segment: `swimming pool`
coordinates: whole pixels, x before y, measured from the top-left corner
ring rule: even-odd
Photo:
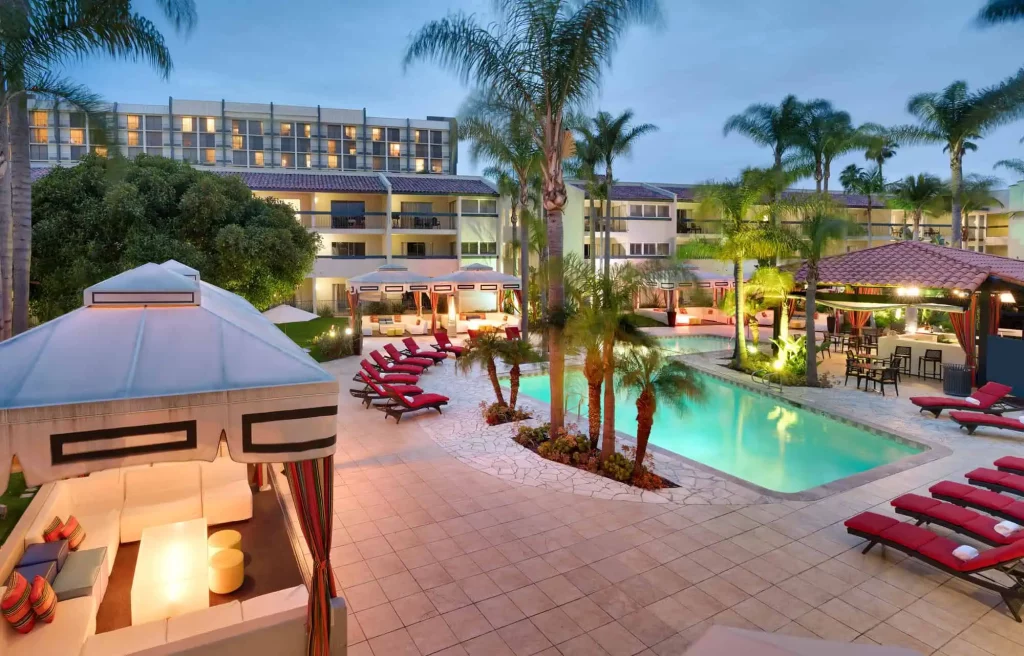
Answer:
[[[657,339],[658,347],[673,354],[688,354],[727,350],[733,349],[733,338],[710,335],[686,335],[684,336],[665,337]]]
[[[706,388],[706,399],[703,404],[681,402],[682,413],[661,403],[655,416],[650,443],[764,488],[783,493],[800,492],[887,464],[924,450],[798,407],[726,382],[708,375],[700,374]],[[567,407],[573,412],[587,413],[585,380],[581,372],[573,369],[566,374]],[[620,393],[616,403],[616,429],[630,435],[636,432],[636,411],[633,398]],[[520,394],[545,402],[550,402],[550,387],[547,374],[522,377]]]

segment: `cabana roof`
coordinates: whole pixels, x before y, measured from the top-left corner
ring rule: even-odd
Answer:
[[[995,278],[1017,285],[1024,285],[1024,261],[982,253],[914,241],[901,241],[822,259],[819,265],[819,285],[844,285],[870,287],[914,287],[934,289],[974,291],[989,278]],[[800,267],[795,277],[796,282],[806,282],[806,263]]]
[[[427,291],[432,278],[410,271],[406,267],[396,264],[385,264],[373,271],[349,279],[349,288],[356,292],[386,292]]]
[[[436,292],[448,292],[462,290],[478,289],[482,291],[517,290],[521,288],[521,281],[518,277],[496,271],[489,266],[478,263],[474,263],[463,267],[455,272],[438,276],[432,279],[432,290]]]

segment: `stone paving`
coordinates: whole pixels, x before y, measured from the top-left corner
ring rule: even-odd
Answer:
[[[923,492],[934,480],[962,478],[962,473],[1006,453],[1024,453],[1021,443],[1012,439],[959,435],[950,421],[919,418],[906,401],[842,389],[790,391],[802,400],[873,418],[890,430],[947,447],[946,456],[813,502],[770,499],[750,491],[746,503],[681,503],[687,499],[637,503],[636,494],[589,483],[545,460],[501,449],[471,413],[488,388],[463,399],[464,390],[487,383],[452,375],[449,362],[422,377],[424,388],[454,396],[443,417],[431,412],[407,416],[399,425],[375,410],[364,410],[347,392],[357,360],[349,359],[327,365],[342,380],[336,472],[332,566],[349,609],[349,655],[544,656],[679,655],[713,623],[833,640],[906,646],[923,654],[1024,656],[1024,627],[1012,620],[996,595],[965,584],[889,550],[860,555],[862,541],[846,534],[841,521],[862,510],[889,513],[888,500],[907,491]],[[496,455],[480,461],[493,446]]]

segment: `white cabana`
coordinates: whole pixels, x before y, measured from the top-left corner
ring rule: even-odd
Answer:
[[[17,455],[30,485],[125,465],[188,459],[213,460],[222,436],[226,437],[231,457],[238,462],[295,461],[333,454],[338,382],[243,299],[199,280],[184,277],[167,266],[148,264],[87,288],[83,307],[0,344],[0,483],[6,485],[12,455]]]
[[[432,317],[432,330],[436,325],[436,312],[437,298],[441,295],[449,295],[449,322],[453,321],[451,315],[456,313],[453,309],[453,300],[457,306],[457,293],[471,291],[495,293],[497,308],[499,312],[503,292],[512,291],[517,299],[521,312],[523,307],[521,278],[496,271],[491,267],[478,263],[474,263],[461,268],[455,272],[435,277],[431,282],[431,304],[434,309]]]
[[[378,292],[383,293],[428,292],[431,278],[427,276],[410,271],[406,267],[395,264],[386,264],[371,272],[350,278],[348,282],[350,291],[358,293]]]

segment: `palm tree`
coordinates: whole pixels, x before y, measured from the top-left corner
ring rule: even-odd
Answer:
[[[953,229],[952,240],[955,247],[962,248],[962,165],[965,152],[977,150],[976,141],[995,128],[1016,120],[1024,114],[1024,68],[1016,74],[994,86],[971,92],[964,81],[954,82],[941,91],[921,93],[911,97],[906,109],[919,120],[917,125],[902,126],[894,130],[894,135],[902,144],[921,143],[942,143],[950,160],[952,202],[951,207]]]
[[[460,372],[468,373],[478,365],[486,371],[496,397],[496,402],[501,405],[507,405],[500,384],[497,372],[497,361],[502,355],[502,345],[505,340],[500,338],[494,332],[483,332],[468,343],[469,349],[455,361]]]
[[[890,129],[876,123],[865,123],[858,128],[865,151],[865,159],[873,162],[877,165],[879,177],[884,179],[883,168],[886,161],[894,157],[899,146]]]
[[[935,213],[948,187],[936,176],[923,173],[916,176],[909,176],[890,185],[890,191],[889,206],[911,213],[913,221],[912,237],[916,240],[920,237],[920,228],[924,213]]]
[[[988,0],[985,6],[980,10],[976,20],[980,25],[987,26],[1024,20],[1024,0]]]
[[[788,297],[794,286],[793,275],[786,271],[782,271],[776,267],[762,266],[757,269],[746,285],[749,295],[760,297],[766,307],[778,307],[781,314],[780,323],[781,328],[780,335],[781,340],[788,338]]]
[[[744,368],[746,364],[746,347],[744,331],[745,299],[743,263],[748,259],[777,257],[786,252],[787,233],[766,218],[778,212],[775,202],[764,207],[764,189],[765,171],[757,169],[748,169],[736,180],[702,185],[696,194],[701,203],[697,214],[715,216],[722,219],[722,237],[717,240],[704,238],[692,240],[680,246],[678,255],[679,259],[695,259],[712,258],[731,263],[733,267],[734,287],[737,300],[735,310],[735,334],[734,367]]]
[[[656,0],[530,0],[496,0],[497,19],[487,27],[481,26],[473,16],[458,12],[428,23],[413,35],[405,53],[405,65],[424,59],[436,61],[479,89],[486,89],[508,113],[526,116],[535,144],[543,152],[542,173],[543,184],[542,207],[548,231],[548,267],[552,269],[547,296],[547,315],[551,390],[551,432],[564,429],[564,378],[565,356],[561,337],[565,322],[564,293],[560,269],[563,255],[563,210],[567,195],[561,163],[572,145],[565,121],[567,113],[579,108],[592,99],[623,35],[633,24],[653,24],[661,20],[660,3]]]
[[[996,162],[993,168],[1005,168],[1015,173],[1022,178],[1024,178],[1024,159],[1014,158],[1016,159],[1000,160]]]
[[[618,386],[635,394],[637,411],[636,456],[633,472],[634,484],[641,473],[655,414],[660,403],[666,404],[678,411],[683,411],[683,400],[698,400],[704,397],[704,388],[698,375],[688,366],[678,360],[667,360],[660,349],[643,347],[630,348],[619,361],[617,368]]]
[[[515,409],[517,404],[520,381],[520,368],[522,364],[533,362],[539,360],[539,355],[530,342],[524,339],[506,340],[500,340],[497,348],[498,356],[503,363],[510,367],[509,374],[510,393],[509,398],[509,407]]]
[[[815,100],[806,104],[806,118],[796,136],[796,141],[799,152],[798,160],[813,175],[817,192],[827,192],[831,163],[834,158],[852,150],[859,144],[858,135],[847,112],[836,110],[829,101]]]
[[[585,307],[571,318],[566,327],[566,335],[569,352],[583,353],[583,372],[587,387],[588,432],[592,450],[597,448],[601,433],[601,391],[605,372],[601,349],[604,341],[605,323],[608,313],[598,305],[591,305]]]
[[[614,117],[608,112],[600,111],[592,121],[594,142],[604,166],[604,187],[606,191],[606,199],[604,205],[604,276],[610,275],[611,246],[611,205],[613,185],[613,165],[615,158],[629,155],[634,142],[640,137],[658,130],[655,125],[645,123],[637,125],[630,125],[633,118],[633,111],[629,109]]]
[[[0,109],[9,122],[8,130],[0,135],[8,137],[10,143],[0,143],[0,154],[10,152],[10,207],[0,207],[0,230],[5,236],[0,243],[6,245],[8,230],[13,243],[11,284],[12,288],[11,333],[18,334],[28,328],[29,275],[31,251],[31,191],[30,187],[28,95],[64,102],[91,114],[99,109],[98,96],[58,74],[66,63],[99,53],[129,60],[145,59],[166,78],[174,67],[163,37],[152,22],[134,11],[130,0],[112,0],[99,6],[94,3],[70,3],[59,0],[37,0],[32,2],[6,2],[0,5],[0,88],[6,89]],[[190,31],[197,21],[194,0],[160,0],[159,7],[178,31]],[[0,294],[7,294],[6,288],[0,288]]]
[[[881,170],[881,165],[876,165],[867,169],[862,168],[854,164],[849,164],[840,175],[840,182],[847,194],[858,194],[866,196],[867,202],[867,238],[869,248],[872,243],[872,215],[874,199],[885,192],[886,186]],[[884,156],[879,157],[884,161]]]
[[[796,147],[798,136],[805,122],[807,108],[794,95],[787,95],[778,106],[767,104],[752,104],[743,113],[731,116],[726,122],[723,128],[724,136],[736,132],[747,137],[758,145],[771,147],[773,156],[773,169],[780,172],[783,168],[783,159],[786,153]]]
[[[528,212],[531,179],[539,172],[542,161],[541,152],[534,141],[532,132],[526,122],[528,118],[520,114],[496,115],[493,99],[481,94],[468,102],[466,112],[460,122],[460,137],[471,139],[470,155],[473,160],[484,159],[492,163],[492,172],[498,175],[499,187],[504,182],[502,193],[508,193],[512,200],[510,221],[515,234],[520,211],[525,215],[519,226],[518,240],[520,245],[528,243],[529,222],[525,217]],[[520,252],[523,299],[528,298],[528,251],[521,248]],[[529,331],[528,313],[523,307],[521,326],[523,340],[528,339]]]
[[[856,230],[857,226],[827,198],[817,197],[807,201],[794,210],[801,219],[796,231],[791,233],[790,248],[800,257],[805,260],[805,269],[806,295],[805,299],[807,360],[806,385],[812,387],[818,385],[817,364],[815,353],[816,335],[813,317],[816,305],[816,290],[819,278],[819,264],[832,242],[845,239],[847,235]]]
[[[604,192],[604,186],[596,169],[601,160],[601,154],[596,135],[590,129],[588,119],[575,121],[573,129],[577,136],[575,143],[575,175],[586,182],[586,191],[589,202],[589,236],[591,268],[595,273],[597,269],[596,235],[597,217],[595,211],[595,200],[599,198],[607,202]]]
[[[1002,207],[1003,203],[996,197],[993,190],[1003,183],[998,177],[970,174],[965,176],[962,185],[962,209],[964,217],[969,217],[971,213],[979,212],[994,207]],[[950,201],[948,193],[944,199],[946,206]]]

